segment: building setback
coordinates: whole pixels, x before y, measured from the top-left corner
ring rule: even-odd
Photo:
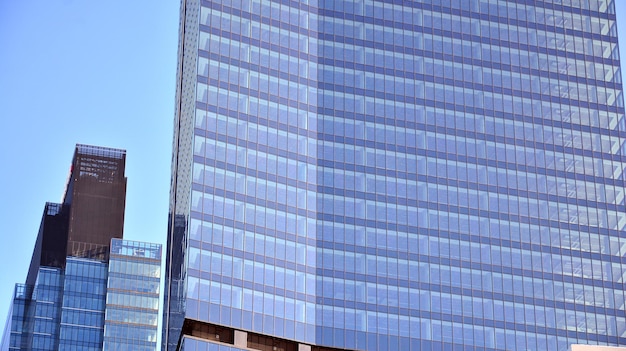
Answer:
[[[569,350],[572,344],[626,346],[624,286],[626,252],[624,186],[626,126],[613,0],[409,0],[182,0],[172,182],[166,273],[163,350],[316,350],[321,347],[356,350]]]
[[[122,240],[123,230],[126,184],[124,172],[126,152],[122,150],[77,144],[62,205],[47,202],[44,212],[25,284],[17,284],[0,346],[0,350],[130,350],[151,351],[156,349],[161,253],[161,245]]]

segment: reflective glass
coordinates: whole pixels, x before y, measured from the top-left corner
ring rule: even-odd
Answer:
[[[626,344],[623,284],[626,218],[623,183],[626,128],[613,1],[558,0],[540,2],[492,0],[405,1],[304,1],[217,0],[185,3],[187,30],[183,36],[180,79],[171,219],[165,317],[170,319],[164,340],[171,351],[185,318],[327,347],[370,350],[430,350],[472,348],[476,350],[567,350],[572,343]]]

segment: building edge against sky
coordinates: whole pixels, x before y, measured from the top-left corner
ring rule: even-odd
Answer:
[[[160,281],[161,245],[122,240],[126,187],[125,166],[126,152],[122,150],[77,144],[62,204],[46,203],[29,270],[24,284],[16,284],[11,308],[0,344],[0,350],[57,350],[61,349],[110,350],[128,349],[150,351],[157,349],[157,328]]]
[[[508,1],[482,0],[418,1],[182,1],[172,183],[166,271],[164,349],[207,350],[240,345],[261,349],[288,340],[307,345],[366,350],[419,350],[473,347],[477,350],[535,349],[568,350],[572,344],[626,345],[623,280],[625,271],[624,144],[626,130],[613,0]],[[243,332],[248,341],[236,342]]]

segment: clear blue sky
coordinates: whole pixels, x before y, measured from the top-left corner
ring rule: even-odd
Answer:
[[[68,174],[74,144],[79,143],[124,148],[128,151],[126,172],[128,179],[125,238],[165,244],[167,218],[175,86],[179,0],[148,1],[0,0],[0,116],[2,135],[0,139],[0,252],[0,334],[3,329],[14,283],[24,281],[45,201],[59,202]],[[626,2],[618,0],[618,21],[626,22]],[[626,43],[626,23],[619,26],[621,39]]]
[[[125,231],[125,239],[165,243],[167,222],[179,14],[179,0],[84,1],[72,0],[0,0],[0,177],[0,308],[0,335],[3,330],[14,284],[24,281],[45,202],[60,202],[66,181],[75,144],[80,143],[127,149],[126,173],[128,180]]]

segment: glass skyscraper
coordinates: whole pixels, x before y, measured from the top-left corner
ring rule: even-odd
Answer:
[[[46,203],[44,212],[25,284],[17,284],[0,346],[0,350],[41,351],[127,351],[153,351],[157,349],[157,334],[158,304],[160,288],[161,245],[122,240],[126,179],[124,175],[125,151],[77,144],[63,204]]]
[[[573,344],[626,345],[626,322],[624,289],[626,248],[624,182],[626,127],[613,0],[349,0],[182,0],[169,235],[168,239],[163,343],[165,350],[320,350],[328,348],[368,350],[566,350]]]

